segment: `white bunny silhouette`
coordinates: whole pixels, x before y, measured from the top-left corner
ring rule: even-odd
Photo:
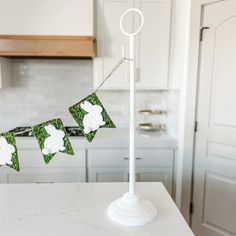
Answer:
[[[46,138],[44,142],[44,147],[42,150],[43,155],[54,154],[60,151],[64,151],[65,149],[64,142],[63,138],[65,137],[65,133],[61,130],[57,130],[53,125],[49,124],[50,125],[45,126],[45,128],[48,134],[50,134],[50,137]]]
[[[95,131],[96,130],[101,126],[105,124],[104,120],[103,122],[103,117],[101,113],[102,113],[103,109],[100,105],[92,105],[90,102],[86,101],[80,105],[82,109],[89,113],[85,115],[83,119],[84,132],[85,134],[89,134],[91,131]]]
[[[12,163],[12,155],[15,151],[16,150],[14,146],[8,143],[5,137],[1,136],[0,139],[0,165],[4,165],[8,164],[11,165]]]

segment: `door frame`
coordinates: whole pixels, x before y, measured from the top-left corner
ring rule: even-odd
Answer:
[[[228,0],[191,0],[190,19],[189,39],[188,60],[188,64],[186,74],[186,81],[182,89],[182,99],[185,103],[183,105],[184,109],[182,117],[182,122],[180,123],[180,127],[184,127],[180,131],[180,138],[183,146],[182,155],[182,180],[180,204],[180,208],[181,212],[189,224],[191,223],[190,206],[192,201],[193,187],[193,165],[194,163],[195,131],[196,112],[198,96],[199,65],[200,55],[200,31],[203,7],[208,4]]]

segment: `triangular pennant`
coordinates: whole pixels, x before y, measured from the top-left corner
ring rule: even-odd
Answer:
[[[115,126],[99,99],[95,93],[93,93],[88,96],[79,102],[69,108],[69,110],[71,114],[77,123],[80,129],[90,143],[93,139],[96,133],[99,128],[115,128]]]
[[[18,171],[20,170],[18,156],[17,150],[15,137],[13,133],[7,132],[8,133],[4,133],[0,134],[0,166],[6,165]]]
[[[33,133],[37,140],[43,155],[45,163],[48,164],[52,159],[55,155],[56,153],[60,152],[65,153],[70,155],[74,155],[74,152],[68,137],[67,133],[63,124],[60,118],[50,120],[37,125],[32,126]]]

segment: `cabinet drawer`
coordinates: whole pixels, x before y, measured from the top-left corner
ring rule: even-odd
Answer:
[[[85,169],[83,168],[69,168],[65,169],[61,168],[49,168],[45,169],[37,168],[31,168],[33,169],[28,169],[24,170],[24,169],[19,173],[8,173],[7,176],[7,182],[10,183],[36,183],[40,184],[47,183],[62,183],[81,182],[85,182]]]
[[[89,167],[108,166],[116,167],[127,166],[129,165],[129,153],[128,149],[96,149],[92,150],[88,150],[88,161]],[[164,167],[173,166],[173,160],[174,156],[173,154],[173,150],[169,149],[138,149],[136,152],[136,166],[162,166]]]
[[[40,150],[38,149],[21,149],[19,150],[20,168],[40,167],[44,167],[44,168],[48,167],[52,168],[53,167],[85,167],[85,150],[73,150],[75,151],[75,155],[70,155],[62,153],[57,153],[51,161],[46,165],[44,161],[43,156]]]

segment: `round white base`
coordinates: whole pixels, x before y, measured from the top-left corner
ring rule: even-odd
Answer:
[[[151,222],[156,218],[157,212],[156,208],[153,204],[146,200],[134,194],[125,193],[122,198],[116,200],[111,203],[108,209],[108,214],[112,220],[116,221],[116,222],[124,225],[133,226],[138,226],[147,224]]]

